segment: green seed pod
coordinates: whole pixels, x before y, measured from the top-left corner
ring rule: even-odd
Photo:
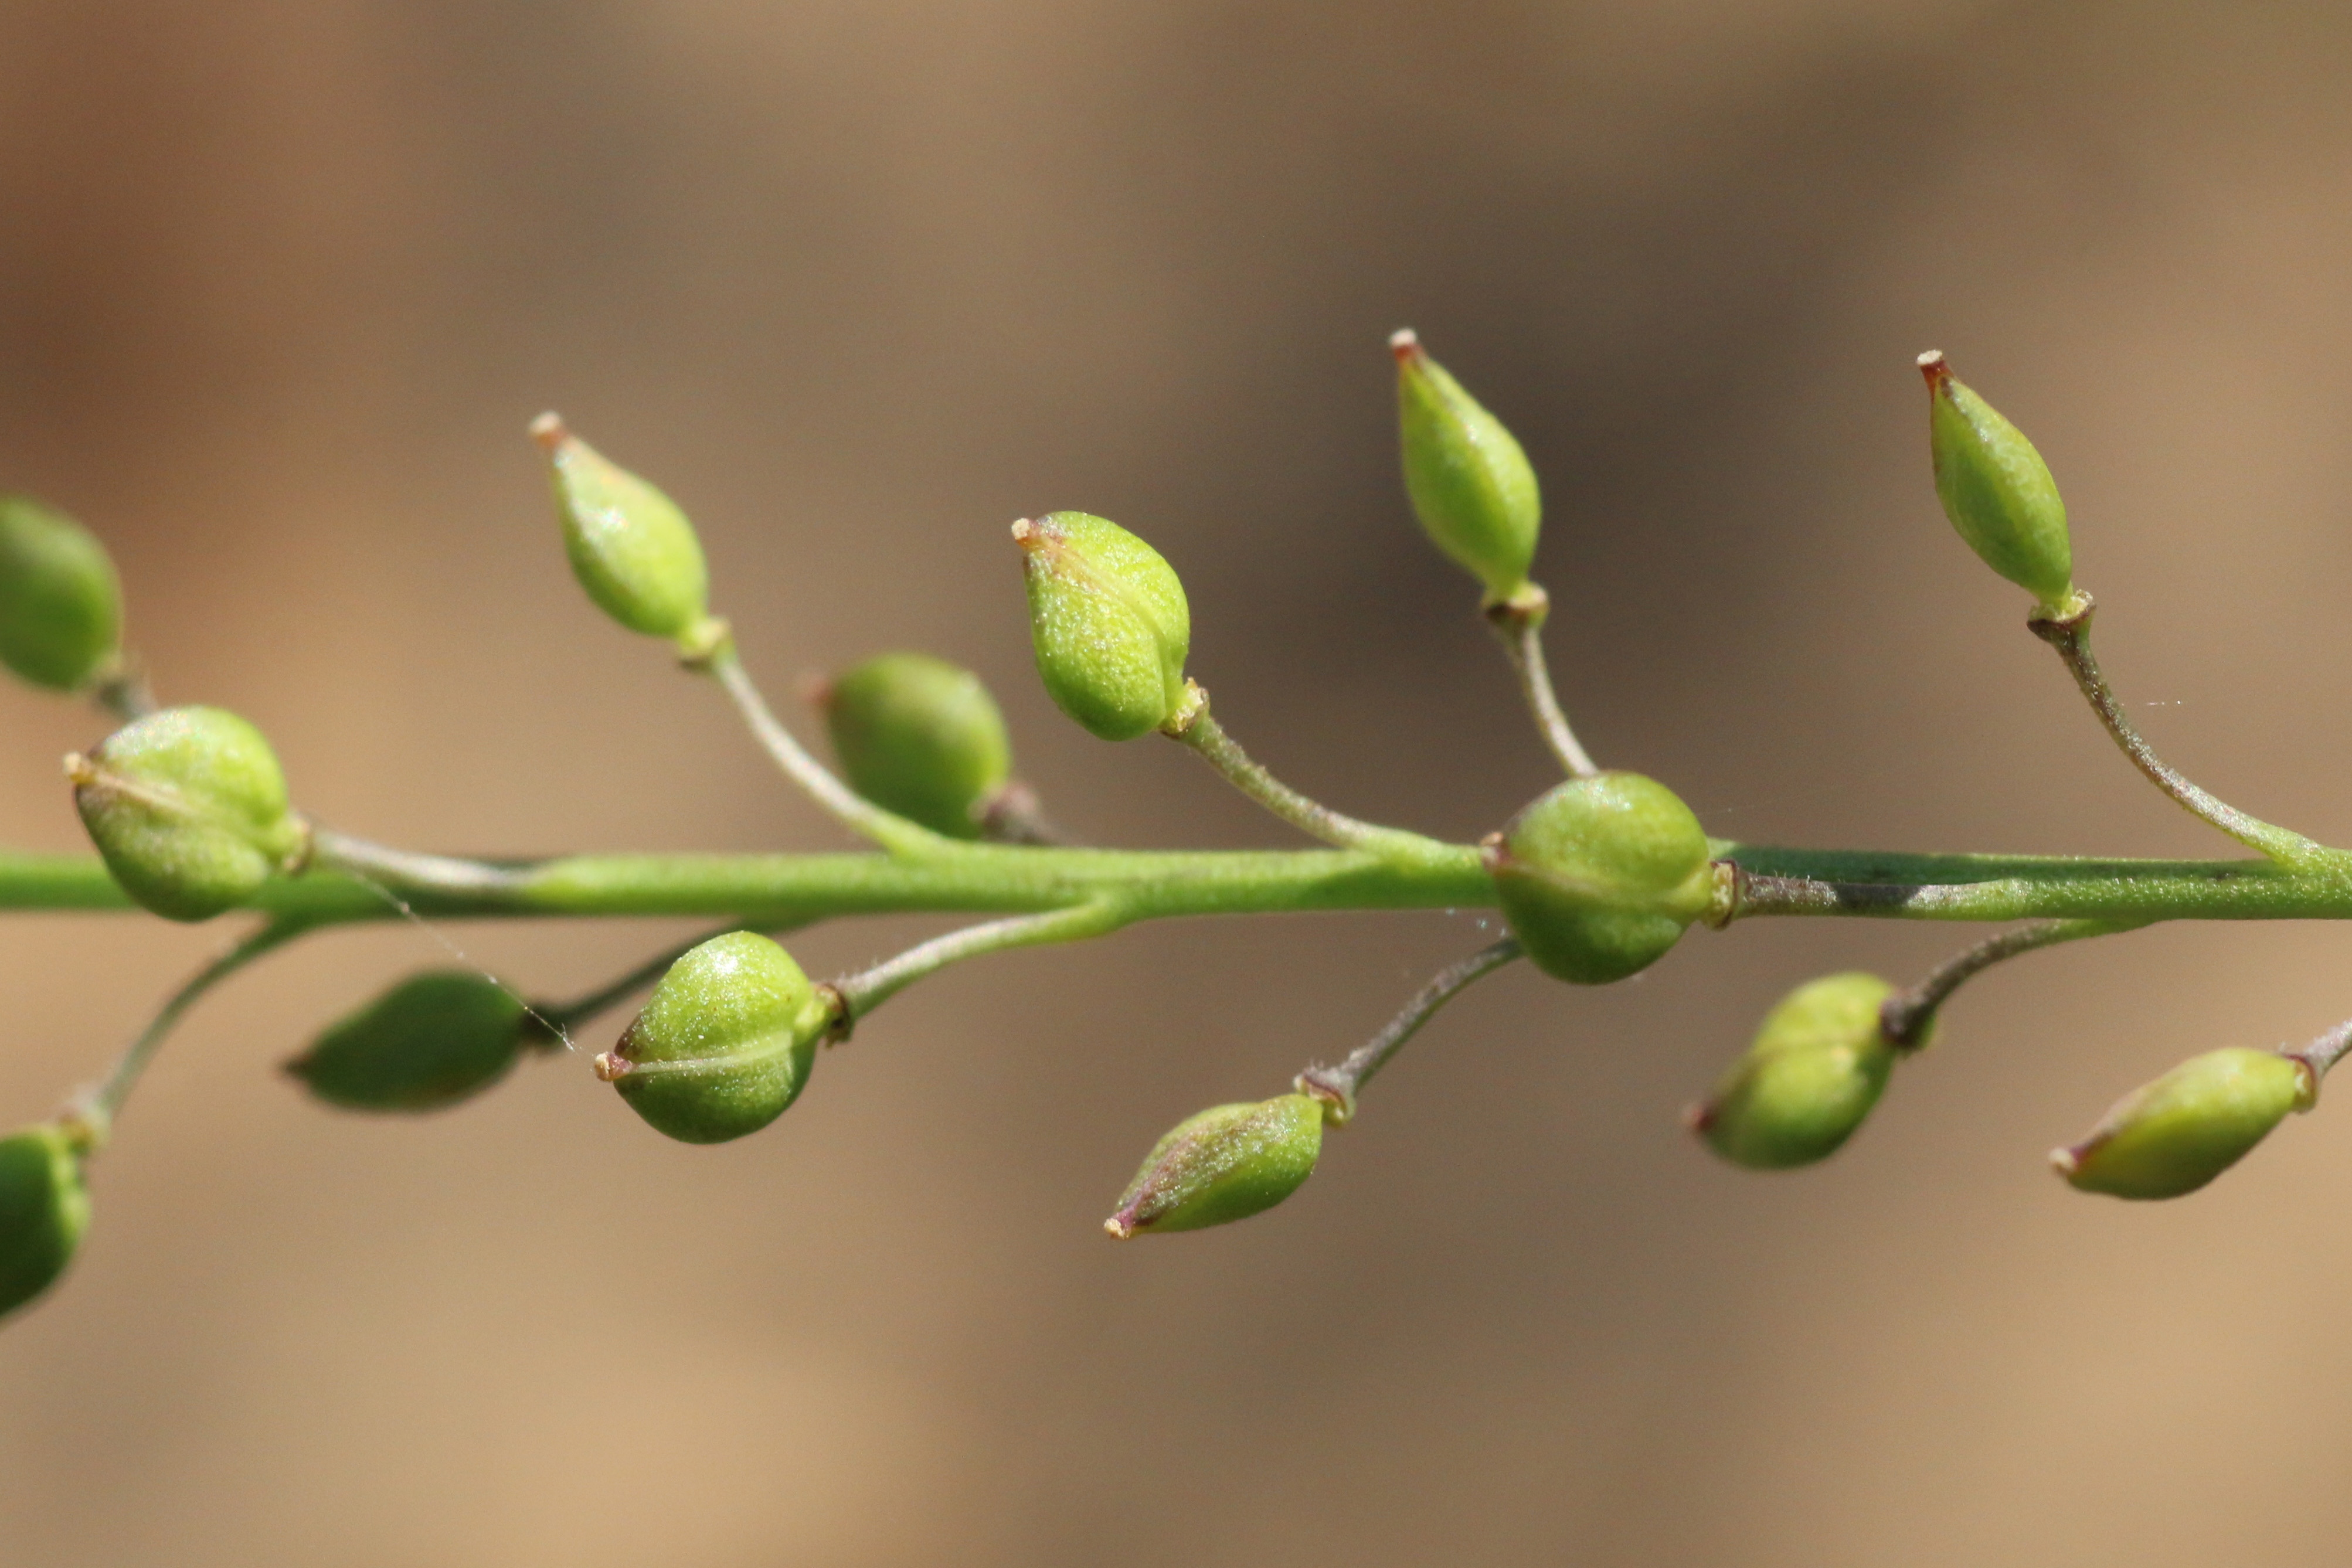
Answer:
[[[981,835],[980,812],[1008,781],[1011,745],[1000,711],[976,674],[917,653],[896,653],[871,658],[830,682],[818,695],[832,741],[849,783],[862,797],[950,838],[972,839]]]
[[[307,849],[307,829],[289,810],[285,781],[267,739],[247,721],[219,708],[184,706],[149,715],[119,730],[87,756],[70,756],[66,762],[84,825],[113,876],[133,899],[154,913],[177,920],[198,921],[249,900],[271,876],[299,862]]]
[[[2311,1066],[2297,1058],[2269,1051],[2231,1047],[2196,1056],[2121,1099],[2084,1142],[2052,1152],[2052,1164],[2077,1189],[2137,1200],[2180,1197],[2204,1186],[2252,1150],[2290,1113],[2306,1110],[2315,1102],[2318,1082]]]
[[[97,539],[74,520],[26,497],[0,497],[0,662],[30,684],[58,691],[73,691],[89,685],[119,664],[121,613],[120,585],[111,560]]]
[[[1663,956],[1709,905],[1714,889],[1707,839],[1696,819],[1675,794],[1654,779],[1632,772],[1610,771],[1563,782],[1524,809],[1503,833],[1486,841],[1486,861],[1508,924],[1537,967],[1553,977],[1580,984],[1606,984],[1636,973]]]
[[[1048,693],[1062,710],[1090,733],[1108,740],[1131,739],[1162,727],[1183,707],[1190,630],[1189,608],[1181,583],[1170,565],[1144,540],[1107,519],[1077,512],[1058,512],[1013,525],[1013,535],[1024,551],[1035,661]]]
[[[27,1127],[0,1141],[0,1318],[38,1297],[63,1274],[89,1222],[90,1207],[82,1176],[79,1142],[68,1130],[54,1124]]]
[[[303,1055],[287,1063],[285,1070],[318,1098],[335,1106],[368,1112],[425,1112],[454,1104],[493,1084],[510,1069],[521,1052],[528,1017],[523,1003],[488,977],[468,971],[439,970],[412,976],[325,1030]]]
[[[1790,992],[1768,1013],[1748,1051],[1725,1073],[1709,1101],[1693,1109],[1688,1124],[1726,1160],[1750,1168],[1775,1169],[1807,1166],[1830,1156],[1852,1135],[1878,1101],[1898,1052],[1882,1031],[1880,1009],[1895,988],[1874,975],[1849,972],[1815,979]]]
[[[612,463],[568,432],[558,416],[549,413],[532,423],[531,433],[548,454],[555,503],[568,556],[577,580],[593,601],[625,628],[643,634],[673,639],[689,652],[704,652],[715,637],[707,608],[708,572],[697,535],[682,510],[653,485]]]
[[[1312,1175],[1319,1153],[1325,1113],[1322,1102],[1296,1092],[1261,1103],[1216,1106],[1184,1120],[1157,1143],[1104,1227],[1116,1239],[1126,1239],[1139,1232],[1171,1232],[1207,1228],[1248,1218],[1283,1202]]]
[[[1929,389],[1931,452],[1936,488],[1945,511],[1963,540],[1998,574],[2032,592],[2053,615],[2064,616],[2075,609],[2070,541],[2063,504],[2050,471],[2031,442],[1977,393],[1953,376],[1940,351],[1930,350],[1917,360]]]
[[[819,1043],[835,1019],[835,1009],[780,945],[753,932],[734,932],[701,943],[673,965],[612,1052],[597,1059],[598,1074],[615,1083],[623,1099],[655,1129],[684,1143],[710,1144],[730,1140],[764,1128],[790,1106],[806,1083]]]
[[[1403,473],[1410,501],[1426,534],[1438,548],[1485,584],[1488,603],[1503,602],[1527,585],[1540,528],[1540,499],[1536,476],[1516,438],[1444,369],[1429,358],[1413,332],[1405,329],[1390,339],[1397,364]]]

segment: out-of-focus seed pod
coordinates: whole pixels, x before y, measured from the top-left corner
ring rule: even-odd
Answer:
[[[2229,1047],[2192,1058],[2118,1101],[2084,1141],[2052,1153],[2053,1166],[2076,1189],[2133,1199],[2162,1199],[2185,1195],[2207,1185],[2255,1147],[2288,1113],[2310,1109],[2317,1095],[2316,1077],[2308,1062],[2275,1051]]]
[[[684,1143],[709,1144],[731,1140],[765,1127],[789,1107],[807,1082],[819,1042],[835,1019],[835,1012],[782,946],[756,933],[735,932],[715,937],[689,950],[672,966],[612,1052],[597,1059],[598,1075],[614,1082],[623,1099],[654,1128]]]
[[[529,1017],[521,1001],[488,976],[462,970],[437,970],[411,976],[325,1030],[305,1053],[285,1066],[318,1099],[342,1108],[371,1112],[426,1112],[452,1105],[492,1085],[511,1068],[522,1051]]]
[[[1490,604],[1508,600],[1527,584],[1540,530],[1540,499],[1537,479],[1517,439],[1443,368],[1428,357],[1412,330],[1404,329],[1390,339],[1397,367],[1402,462],[1408,497],[1426,534],[1442,551],[1483,582]]]
[[[23,1129],[0,1141],[0,1317],[4,1317],[42,1294],[68,1268],[87,1226],[91,1209],[82,1176],[79,1144],[71,1130],[51,1123]]]
[[[90,685],[119,664],[121,609],[119,580],[109,556],[98,540],[76,521],[26,497],[0,496],[0,663],[33,685],[69,692]]]
[[[1041,678],[1058,707],[1092,734],[1108,740],[1131,739],[1162,727],[1183,707],[1190,630],[1189,605],[1178,575],[1150,544],[1113,522],[1081,512],[1057,512],[1012,526],[1024,554],[1034,653]]]
[[[1189,1117],[1157,1142],[1104,1228],[1122,1240],[1139,1233],[1197,1229],[1242,1219],[1276,1206],[1295,1192],[1313,1172],[1319,1153],[1325,1113],[1323,1103],[1300,1092],[1259,1103],[1221,1105]]]
[[[2053,615],[2064,616],[2077,608],[2065,508],[2049,469],[2031,442],[1982,398],[1954,376],[1940,351],[1930,350],[1917,360],[1929,389],[1931,452],[1936,488],[1945,511],[1959,536],[1996,573],[2031,591]]]
[[[1007,784],[1011,763],[1010,740],[1000,711],[976,674],[919,653],[892,653],[871,658],[829,682],[818,695],[833,744],[851,788],[876,804],[948,836],[972,839],[981,834],[980,810]]]
[[[248,901],[270,877],[298,863],[307,850],[307,830],[289,807],[284,778],[268,741],[253,725],[225,709],[183,706],[149,715],[120,729],[88,755],[68,757],[66,764],[84,825],[116,881],[142,906],[173,920],[198,921]]]
[[[707,653],[723,632],[707,612],[707,567],[694,528],[680,508],[652,484],[614,464],[569,432],[558,416],[549,413],[532,423],[531,433],[548,455],[555,505],[571,565],[583,589],[609,616],[631,632],[673,639],[688,653]]]
[[[1883,1032],[1880,1008],[1895,988],[1876,976],[1853,971],[1811,980],[1790,993],[1768,1013],[1748,1051],[1727,1071],[1708,1101],[1692,1110],[1688,1123],[1724,1159],[1759,1169],[1791,1168],[1823,1160],[1844,1144],[1876,1104],[1899,1052]]]
[[[1567,781],[1541,796],[1486,845],[1486,861],[1509,925],[1537,967],[1553,977],[1580,984],[1601,984],[1625,977],[1656,962],[1709,907],[1714,886],[1706,835],[1695,816],[1669,789],[1644,775],[1608,771]]]

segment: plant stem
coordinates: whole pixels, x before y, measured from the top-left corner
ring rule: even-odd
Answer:
[[[311,829],[311,864],[343,872],[397,894],[495,894],[517,887],[521,873],[515,868],[465,859],[399,850],[315,825]]]
[[[2352,1020],[2347,1020],[2321,1035],[2298,1051],[2286,1053],[2305,1061],[2312,1070],[2315,1080],[2323,1080],[2329,1070],[2348,1051],[2352,1051]]]
[[[1517,595],[1490,606],[1485,613],[1510,662],[1538,729],[1562,767],[1573,777],[1591,777],[1601,771],[1578,740],[1554,692],[1540,632],[1549,612],[1549,597],[1539,586],[1530,583]]]
[[[1880,1007],[1882,1030],[1891,1043],[1907,1050],[1920,1046],[1941,1005],[1964,983],[1986,968],[2016,956],[2067,942],[2131,929],[2125,924],[2087,920],[2045,920],[1997,934],[1961,951],[1934,969],[1917,984],[1887,998]]]
[[[1523,956],[1517,937],[1505,937],[1440,972],[1377,1034],[1334,1067],[1312,1066],[1297,1077],[1297,1089],[1325,1102],[1333,1123],[1343,1125],[1352,1119],[1359,1092],[1445,1004],[1476,980]]]
[[[186,1010],[211,988],[271,950],[309,931],[313,923],[299,918],[279,916],[256,928],[194,974],[172,995],[122,1055],[102,1085],[89,1099],[103,1123],[110,1123],[168,1035]]]
[[[832,983],[844,1006],[838,1028],[844,1035],[857,1019],[903,988],[950,965],[972,956],[1020,947],[1078,940],[1108,934],[1127,923],[1129,916],[1116,901],[1104,900],[1040,915],[1016,917],[967,927],[922,943],[880,964]]]
[[[1208,693],[1194,683],[1188,683],[1193,699],[1181,727],[1163,731],[1198,754],[1241,791],[1277,817],[1308,835],[1342,849],[1367,851],[1395,859],[1423,860],[1435,851],[1442,859],[1451,847],[1409,831],[1367,823],[1326,807],[1281,782],[1254,759],[1221,727],[1210,709]]]
[[[894,854],[913,856],[954,851],[956,842],[863,799],[806,751],[774,715],[745,670],[731,642],[728,642],[709,659],[706,667],[731,700],[757,740],[782,770],[840,822]]]
[[[2061,619],[2037,613],[2028,620],[2029,629],[2056,651],[2109,735],[2143,775],[2184,809],[2241,842],[2286,866],[2301,866],[2334,857],[2329,851],[2299,833],[2261,821],[2217,799],[2158,758],[2147,741],[2136,730],[2099,668],[2090,646],[2090,628],[2095,607],[2088,595],[2081,595],[2082,608]]]

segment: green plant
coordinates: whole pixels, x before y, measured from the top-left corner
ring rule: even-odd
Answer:
[[[530,1001],[488,977],[444,970],[411,977],[331,1028],[289,1070],[321,1101],[353,1110],[416,1112],[458,1103],[651,984],[654,994],[595,1068],[652,1127],[687,1142],[720,1142],[766,1126],[804,1090],[816,1056],[907,985],[987,952],[1097,938],[1146,919],[1311,910],[1500,907],[1512,933],[1444,970],[1373,1040],[1268,1101],[1215,1107],[1182,1121],[1153,1148],[1107,1224],[1117,1237],[1227,1223],[1276,1205],[1312,1173],[1326,1128],[1347,1126],[1377,1071],[1456,993],[1519,956],[1566,981],[1604,984],[1646,968],[1698,924],[1716,930],[1775,915],[2011,923],[1906,988],[1858,973],[1809,982],[1780,1004],[1690,1124],[1718,1155],[1743,1166],[1785,1168],[1825,1159],[1852,1136],[1958,986],[1994,963],[2041,948],[2172,920],[2352,917],[2352,856],[2224,805],[2160,761],[2132,727],[2090,653],[2093,601],[2074,587],[2063,502],[2032,444],[1927,354],[1935,486],[1954,528],[1993,569],[2034,594],[2029,628],[2055,650],[2116,745],[2158,789],[2252,852],[2252,859],[2176,861],[1789,849],[1713,838],[1664,784],[1593,764],[1557,702],[1540,643],[1548,600],[1528,575],[1540,524],[1537,481],[1508,431],[1401,332],[1396,351],[1405,486],[1424,531],[1471,575],[1539,731],[1569,777],[1480,844],[1456,844],[1345,816],[1280,782],[1226,734],[1186,667],[1191,612],[1176,571],[1144,540],[1103,518],[1069,511],[1016,523],[1040,676],[1069,716],[1105,739],[1166,736],[1323,847],[1286,852],[1139,852],[1064,845],[1018,783],[996,707],[972,676],[917,654],[873,660],[816,693],[849,781],[821,764],[772,714],[712,612],[701,544],[675,504],[543,418],[532,431],[547,450],[566,553],[589,597],[626,629],[669,642],[685,669],[717,685],[782,771],[871,850],[804,855],[596,855],[499,863],[387,848],[311,821],[292,808],[266,739],[219,709],[155,707],[121,648],[114,569],[79,526],[29,501],[0,501],[0,659],[34,684],[81,693],[126,722],[68,770],[100,858],[0,852],[0,910],[147,909],[177,920],[247,911],[252,928],[175,991],[101,1082],[0,1145],[0,1313],[40,1295],[67,1267],[89,1215],[83,1178],[144,1068],[178,1019],[215,984],[299,936],[382,919],[703,915],[720,927],[578,998]],[[2315,1096],[2352,1040],[2351,1022],[2295,1051],[2207,1052],[2123,1100],[2088,1139],[2053,1156],[2074,1186],[2128,1197],[2174,1197],[2209,1182]],[[993,915],[828,983],[814,984],[772,937],[823,919],[905,911]]]

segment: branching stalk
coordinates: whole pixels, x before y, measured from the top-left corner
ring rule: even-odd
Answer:
[[[2090,648],[2090,629],[2095,607],[2087,595],[2081,595],[2082,608],[2061,619],[2037,614],[2029,620],[2029,628],[2057,652],[2109,736],[2151,783],[2188,810],[2235,840],[2286,866],[2299,866],[2331,858],[2328,851],[2305,836],[2255,818],[2217,799],[2157,757],[2148,742],[2137,731],[2101,671]]]
[[[1942,1004],[1962,985],[1986,968],[2017,956],[2072,941],[2131,929],[2127,924],[2087,920],[2044,920],[1998,934],[1962,950],[1935,968],[1918,983],[1887,998],[1880,1008],[1883,1032],[1891,1043],[1907,1049],[1921,1045]]]
[[[1549,598],[1541,588],[1530,583],[1517,595],[1490,606],[1485,613],[1513,668],[1537,728],[1565,770],[1574,777],[1591,777],[1601,771],[1578,740],[1557,697],[1541,639],[1541,628],[1548,616]]]
[[[1097,901],[1076,907],[970,926],[929,940],[867,969],[835,981],[833,987],[843,1007],[837,1029],[844,1036],[858,1019],[903,988],[950,965],[981,955],[1029,946],[1079,940],[1108,934],[1132,918],[1116,901]]]
[[[88,1099],[101,1126],[114,1118],[166,1038],[190,1007],[208,990],[265,954],[313,928],[310,921],[279,916],[256,928],[191,977],[171,996],[120,1059],[106,1080]]]
[[[1314,1066],[1300,1074],[1296,1083],[1299,1091],[1327,1102],[1335,1122],[1344,1125],[1353,1116],[1358,1094],[1365,1084],[1451,999],[1481,977],[1523,956],[1518,939],[1507,936],[1442,971],[1380,1032],[1334,1067]]]

